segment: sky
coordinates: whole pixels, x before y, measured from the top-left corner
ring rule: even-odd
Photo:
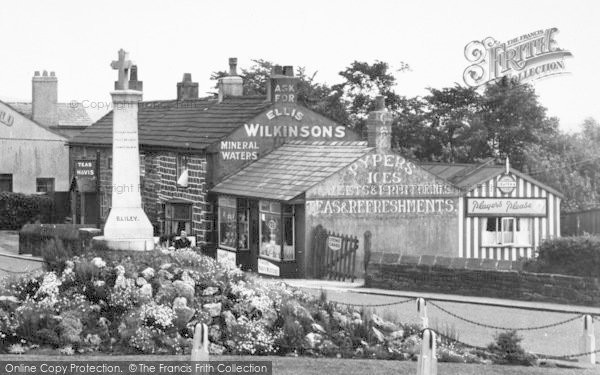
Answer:
[[[201,95],[212,90],[211,72],[228,69],[228,57],[238,57],[240,69],[252,66],[251,59],[265,59],[281,65],[305,66],[308,72],[317,72],[317,81],[333,84],[342,81],[338,73],[355,60],[371,62],[378,60],[386,62],[396,71],[404,61],[410,65],[411,71],[396,72],[398,94],[407,96],[424,95],[428,87],[441,88],[463,83],[463,73],[469,64],[464,55],[465,46],[472,41],[491,37],[503,42],[540,29],[559,28],[555,38],[558,46],[573,53],[573,57],[565,60],[565,70],[570,74],[554,76],[532,82],[541,102],[548,110],[548,114],[559,118],[562,129],[574,132],[587,116],[600,120],[600,106],[596,92],[600,86],[597,64],[600,58],[600,2],[594,0],[578,1],[400,1],[366,0],[294,1],[150,1],[24,1],[1,2],[0,47],[4,58],[0,64],[0,99],[30,101],[33,71],[55,71],[59,81],[58,94],[60,102],[84,101],[95,119],[100,113],[93,108],[107,106],[117,73],[110,68],[110,62],[117,59],[117,51],[122,48],[129,52],[131,60],[138,65],[138,78],[144,82],[144,100],[173,99],[176,95],[176,84],[186,72],[192,73],[193,80],[199,82]]]

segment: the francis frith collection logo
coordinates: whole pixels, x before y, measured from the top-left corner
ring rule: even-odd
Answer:
[[[464,82],[472,88],[503,77],[515,78],[520,82],[524,83],[546,77],[568,73],[565,64],[565,58],[572,57],[571,52],[558,47],[555,37],[558,32],[558,28],[550,28],[535,31],[512,39],[506,42],[500,42],[491,37],[470,42],[465,48],[464,55],[471,64],[465,70],[463,74]]]

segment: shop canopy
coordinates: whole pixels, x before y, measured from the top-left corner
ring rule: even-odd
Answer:
[[[222,194],[285,201],[292,200],[320,182],[344,168],[372,150],[366,142],[358,141],[319,142],[297,141],[290,141],[227,178],[214,187],[211,191]]]

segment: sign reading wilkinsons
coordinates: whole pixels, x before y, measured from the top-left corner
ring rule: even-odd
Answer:
[[[543,217],[547,215],[547,198],[468,198],[466,207],[468,216],[522,216]]]
[[[558,47],[554,37],[558,31],[557,27],[536,31],[516,37],[506,42],[500,42],[491,37],[486,38],[481,41],[473,41],[466,46],[464,53],[471,65],[466,68],[463,74],[463,78],[466,84],[472,87],[478,86],[505,76],[516,79],[520,82],[526,82],[554,75],[567,73],[564,58],[572,56],[571,52]]]

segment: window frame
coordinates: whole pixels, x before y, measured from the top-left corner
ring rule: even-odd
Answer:
[[[492,216],[490,217],[485,217],[485,221],[482,220],[481,231],[482,236],[488,233],[494,233],[494,243],[489,243],[489,236],[485,236],[486,240],[481,240],[481,245],[484,247],[508,247],[512,246],[517,247],[524,246],[522,247],[532,246],[533,241],[531,227],[532,227],[531,218],[510,216]],[[527,220],[527,227],[528,239],[527,243],[522,243],[518,241],[518,233],[520,233],[525,225],[521,220]],[[494,220],[494,230],[489,230],[490,226],[490,220]],[[505,236],[509,234],[511,235],[512,241],[505,241]],[[508,223],[512,223],[512,230],[510,231],[506,230],[505,227],[510,226]]]
[[[55,178],[51,177],[36,177],[36,193],[51,193],[55,192]],[[50,182],[50,190],[40,191],[40,182],[44,182],[46,183],[46,187],[48,186],[47,183]]]
[[[187,235],[195,235],[193,231],[193,224],[192,220],[193,214],[193,203],[175,202],[166,202],[164,209],[164,223],[165,227],[164,234],[169,235],[175,234],[175,235],[179,236],[179,230],[175,233],[171,230],[174,222],[183,222],[186,229]],[[175,212],[176,212],[175,207],[178,206],[187,207],[189,210],[189,215],[186,217],[176,217]],[[190,223],[189,224],[189,229],[188,231],[186,224]],[[169,229],[168,234],[166,229]]]
[[[13,192],[14,188],[14,183],[13,174],[11,173],[4,173],[0,174],[0,187],[4,181],[8,181],[9,185],[9,190],[5,190],[7,192]],[[4,190],[0,190],[0,191],[4,191]]]

